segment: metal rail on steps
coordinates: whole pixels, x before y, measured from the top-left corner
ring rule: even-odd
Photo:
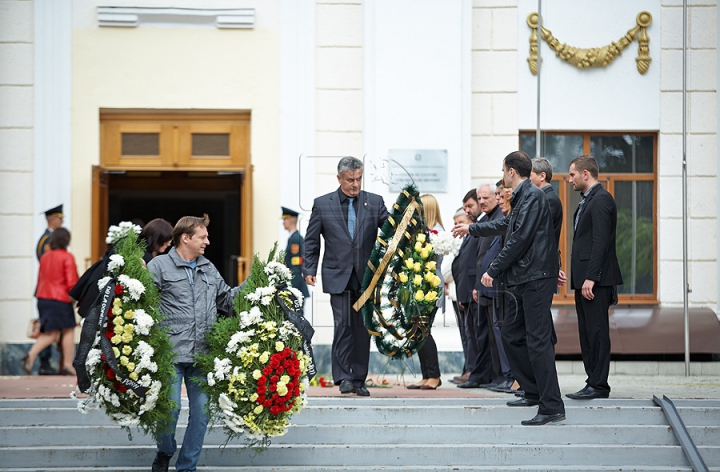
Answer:
[[[694,472],[707,472],[709,470],[688,431],[673,402],[664,394],[662,400],[653,394],[653,400],[663,411],[678,441]]]

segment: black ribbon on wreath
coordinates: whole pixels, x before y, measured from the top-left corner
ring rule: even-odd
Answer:
[[[304,316],[302,312],[302,302],[289,290],[287,282],[283,282],[277,286],[277,290],[274,296],[279,305],[281,306],[287,318],[298,330],[302,337],[302,347],[304,354],[311,360],[307,367],[307,372],[308,380],[310,380],[316,375],[317,371],[315,364],[311,341],[314,334],[314,329]]]
[[[115,296],[116,281],[112,278],[103,288],[89,310],[82,327],[80,340],[73,365],[76,371],[78,386],[81,392],[87,392],[91,385],[85,363],[90,350],[91,350],[99,329],[104,328],[107,322],[107,314],[112,309]],[[121,373],[118,367],[112,347],[112,342],[103,333],[100,337],[100,347],[106,362],[113,371],[118,382],[140,397],[145,397],[149,387],[145,387]]]

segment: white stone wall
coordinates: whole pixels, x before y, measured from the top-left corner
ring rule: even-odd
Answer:
[[[502,176],[501,168],[503,159],[509,152],[518,149],[518,72],[517,68],[518,44],[518,14],[517,1],[509,0],[475,0],[473,4],[472,49],[472,162],[470,171],[473,179],[473,184],[489,181],[494,182]]]
[[[4,241],[0,247],[0,343],[26,341],[25,330],[28,321],[34,314],[35,259],[34,248],[39,235],[33,232],[33,120],[33,53],[33,2],[29,0],[22,1],[2,0],[0,4],[0,240]]]
[[[689,281],[691,292],[689,296],[690,305],[717,308],[717,187],[717,122],[716,118],[717,60],[717,6],[714,0],[695,0],[688,8],[687,119],[688,231]],[[682,282],[682,76],[683,17],[682,0],[662,0],[661,54],[659,64],[661,72],[660,94],[661,98],[661,113],[659,141],[658,198],[658,217],[659,275],[658,296],[664,306],[681,306],[683,301]]]

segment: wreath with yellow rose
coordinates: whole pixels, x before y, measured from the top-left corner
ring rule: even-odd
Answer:
[[[375,341],[378,351],[389,357],[397,359],[411,356],[421,348],[430,331],[437,308],[437,301],[442,293],[441,280],[436,274],[435,254],[429,238],[422,205],[417,188],[412,184],[405,187],[400,194],[380,232],[366,269],[362,286],[363,293],[354,308],[362,313],[365,325]]]

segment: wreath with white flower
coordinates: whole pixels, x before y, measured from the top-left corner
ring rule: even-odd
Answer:
[[[223,425],[228,439],[241,438],[248,446],[266,448],[270,438],[285,434],[291,416],[300,412],[306,403],[306,390],[315,371],[310,345],[313,329],[302,316],[303,293],[289,285],[293,273],[281,263],[282,253],[274,260],[277,244],[265,263],[255,256],[250,276],[234,302],[237,317],[219,319],[207,334],[208,352],[196,356],[197,363],[207,375],[207,383],[201,386],[210,397],[209,410],[214,421]]]
[[[110,228],[107,241],[114,246],[115,254],[111,255],[107,267],[107,275],[97,282],[100,294],[83,323],[80,343],[74,364],[78,373],[79,390],[90,395],[78,402],[78,408],[83,414],[95,402],[118,424],[126,428],[137,427],[156,439],[163,433],[162,429],[172,420],[171,411],[177,405],[169,397],[174,374],[172,345],[165,330],[158,325],[162,318],[157,309],[159,305],[159,294],[151,275],[143,265],[144,243],[137,241],[138,226],[125,222]]]
[[[362,313],[366,328],[373,337],[379,352],[394,359],[410,357],[421,348],[430,331],[437,308],[437,301],[442,292],[441,281],[437,275],[434,249],[429,240],[421,201],[416,187],[410,184],[400,194],[380,232],[369,260],[362,284],[363,294],[353,307]]]

